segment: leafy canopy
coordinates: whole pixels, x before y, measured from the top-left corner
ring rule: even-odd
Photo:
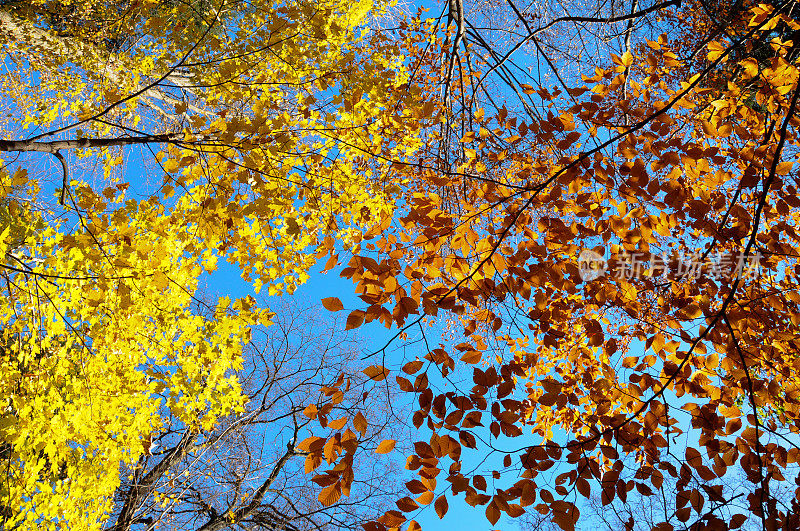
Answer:
[[[411,180],[400,214],[353,254],[343,274],[353,280],[364,305],[349,314],[353,325],[379,320],[426,340],[425,363],[402,365],[388,376],[419,405],[411,423],[424,433],[406,463],[417,476],[406,484],[410,493],[374,525],[376,529],[418,526],[411,518],[420,507],[432,503],[442,517],[454,495],[483,508],[490,523],[535,510],[567,530],[578,526],[583,500],[599,495],[603,505],[623,504],[633,490],[646,497],[671,484],[669,510],[655,520],[656,529],[735,529],[751,518],[765,529],[797,527],[798,505],[775,497],[775,482],[791,481],[797,472],[800,413],[798,339],[799,308],[797,207],[798,99],[798,16],[787,3],[737,4],[714,10],[704,3],[669,12],[670,3],[638,8],[634,1],[630,17],[577,16],[538,21],[511,1],[507,11],[518,33],[502,33],[495,41],[458,9],[450,9],[450,31],[420,44],[418,58],[430,93],[444,94],[439,117],[444,126],[429,131],[419,166],[404,168]],[[621,53],[604,56],[572,86],[538,43],[560,24],[623,24],[654,12],[664,16],[672,34],[634,39],[629,24]],[[541,77],[522,82],[524,68],[509,59],[517,49],[528,49],[553,69],[553,87]],[[586,250],[606,262],[606,275],[582,277],[579,259]],[[438,346],[424,325],[438,320],[449,326]],[[732,493],[723,486],[740,473],[745,478]]]
[[[4,527],[98,529],[110,514],[122,464],[134,468],[169,418],[198,432],[210,430],[223,415],[242,411],[246,399],[233,372],[242,368],[242,352],[254,326],[270,325],[271,312],[251,298],[223,298],[206,310],[196,297],[202,279],[215,271],[220,258],[236,265],[257,290],[266,285],[271,294],[290,292],[307,278],[316,245],[354,245],[365,226],[392,214],[396,185],[386,182],[386,160],[402,160],[416,149],[415,128],[404,126],[411,102],[402,52],[397,43],[362,26],[373,8],[371,2],[165,1],[8,2],[0,6],[0,31],[6,68],[0,93],[3,109],[0,181],[0,270],[3,277],[0,310],[0,392],[4,398],[0,429],[5,480],[0,487]]]

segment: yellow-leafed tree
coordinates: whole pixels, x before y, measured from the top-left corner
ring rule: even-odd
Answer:
[[[221,416],[242,409],[245,399],[235,375],[252,326],[269,325],[270,312],[251,298],[220,300],[214,309],[199,314],[195,297],[202,276],[215,272],[218,259],[231,262],[258,291],[264,285],[271,294],[289,292],[306,279],[318,247],[357,245],[363,228],[391,215],[393,191],[389,162],[408,159],[416,150],[415,129],[425,118],[409,104],[418,94],[408,82],[402,43],[367,27],[371,16],[384,8],[365,1],[290,2],[219,0],[176,2],[165,0],[36,2],[4,2],[0,8],[0,38],[4,52],[4,75],[0,84],[0,152],[0,298],[0,459],[6,474],[0,488],[3,527],[7,529],[53,528],[96,529],[109,517],[121,467],[135,465],[167,418],[177,419],[196,433],[211,429]]]

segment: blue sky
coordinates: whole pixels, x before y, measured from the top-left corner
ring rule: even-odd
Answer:
[[[449,511],[442,521],[436,515],[432,504],[424,507],[416,513],[406,514],[411,519],[415,519],[426,529],[460,529],[466,531],[490,531],[494,529],[516,529],[518,524],[503,525],[503,519],[493,528],[484,515],[485,507],[474,508],[465,503],[461,496],[452,496],[448,483],[443,480],[446,474],[442,473],[436,494],[448,493]],[[353,282],[339,277],[340,265],[336,270],[325,273],[320,272],[323,264],[319,263],[311,273],[309,280],[292,295],[284,296],[294,298],[300,306],[321,306],[320,299],[328,297],[339,297],[346,309],[338,313],[346,315],[349,310],[361,307],[362,301],[356,297]],[[242,280],[237,269],[220,260],[218,271],[201,281],[201,288],[210,293],[238,297],[255,294],[250,283]],[[387,345],[397,331],[387,329],[379,322],[372,322],[352,331],[362,346],[364,356]],[[415,345],[412,338],[404,345],[399,340],[392,343],[402,350],[387,349],[386,365],[394,368],[416,355],[423,356],[426,352],[421,345]],[[384,457],[404,462],[404,456],[397,451]],[[465,470],[478,455],[465,453]],[[416,477],[413,472],[408,471],[404,482]],[[432,330],[430,336],[436,340],[438,331]],[[370,359],[363,362],[365,366],[377,362]]]

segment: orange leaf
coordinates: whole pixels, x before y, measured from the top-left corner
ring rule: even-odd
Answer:
[[[386,368],[382,366],[378,365],[373,365],[368,367],[362,371],[365,374],[370,378],[376,381],[381,381],[386,378],[390,371]]]
[[[424,492],[416,498],[416,501],[420,503],[420,504],[427,505],[431,503],[433,501],[434,493],[430,491],[425,491],[427,492]]]
[[[363,436],[366,432],[368,425],[367,420],[361,412],[358,412],[353,420],[353,425]]]
[[[396,442],[395,440],[383,440],[378,446],[375,450],[375,453],[381,454],[385,454],[390,452],[394,449]]]
[[[339,298],[335,297],[328,297],[321,300],[323,306],[328,310],[332,312],[340,311],[345,308]]]
[[[303,413],[304,415],[311,419],[315,419],[317,416],[318,410],[316,405],[312,404],[303,409]]]
[[[398,511],[390,510],[378,519],[378,522],[391,529],[396,528],[403,524],[407,519]]]
[[[482,358],[482,354],[480,351],[474,350],[469,350],[464,353],[460,360],[470,364],[475,364],[480,362]]]
[[[309,451],[316,443],[316,446],[321,446],[320,442],[324,442],[325,440],[323,437],[312,436],[305,439],[296,445],[296,448],[303,451]]]
[[[325,488],[321,491],[318,497],[319,501],[325,506],[329,506],[335,504],[340,498],[342,493],[340,483],[338,482]]]
[[[336,420],[330,421],[328,424],[329,429],[338,430],[344,427],[348,421],[348,417],[344,416]]]

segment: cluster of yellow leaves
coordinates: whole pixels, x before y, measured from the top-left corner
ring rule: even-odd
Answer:
[[[10,275],[0,316],[2,351],[3,436],[9,480],[3,483],[4,503],[19,510],[7,525],[51,525],[55,528],[93,528],[110,508],[113,492],[119,484],[119,465],[133,465],[145,449],[142,442],[161,429],[163,420],[169,415],[195,430],[209,428],[219,416],[241,407],[243,398],[232,370],[239,368],[241,347],[248,339],[248,326],[265,317],[245,310],[246,302],[221,301],[210,318],[196,314],[190,307],[202,267],[185,258],[185,227],[170,222],[168,217],[151,205],[131,201],[114,212],[114,219],[88,216],[83,229],[66,234],[54,223],[13,245],[37,265],[27,269],[19,259],[20,273]],[[6,226],[0,239],[0,251],[10,254],[10,226]],[[83,203],[98,200],[87,187],[75,192]]]
[[[270,313],[249,298],[207,305],[197,294],[200,278],[216,269],[218,258],[234,263],[255,287],[268,286],[270,294],[289,292],[306,279],[318,244],[327,249],[356,245],[364,227],[391,215],[398,188],[388,181],[388,160],[404,160],[416,152],[418,123],[409,124],[415,93],[409,86],[401,49],[384,36],[360,27],[374,6],[368,0],[312,2],[107,2],[82,0],[78,2],[33,2],[26,8],[0,8],[0,33],[7,59],[19,65],[3,85],[2,102],[24,127],[7,121],[3,137],[85,141],[70,172],[64,215],[24,205],[45,203],[49,177],[26,159],[19,162],[30,174],[2,172],[0,250],[3,284],[0,330],[3,465],[10,477],[0,487],[0,501],[14,512],[6,527],[98,529],[110,512],[121,466],[134,467],[149,445],[144,443],[171,419],[191,430],[208,430],[220,416],[241,408],[245,400],[235,377],[252,326],[268,326]],[[148,189],[136,162],[120,170],[128,139],[136,137],[153,149],[162,183],[156,190]],[[106,164],[105,180],[79,174],[94,160]],[[338,494],[346,493],[353,473],[342,463]],[[330,456],[352,447],[351,438],[340,436]],[[48,9],[64,14],[67,31],[53,21]]]

